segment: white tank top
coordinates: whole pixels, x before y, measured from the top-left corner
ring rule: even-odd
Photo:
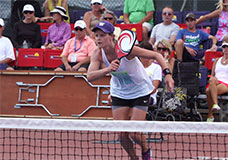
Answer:
[[[125,57],[123,57],[120,62],[120,64],[119,68],[116,72],[112,72],[111,75],[112,75],[110,83],[110,88],[111,96],[113,96],[124,99],[134,99],[140,97],[145,96],[149,94],[153,91],[153,87],[152,83],[143,66],[139,59],[136,57],[133,59],[129,60]],[[107,58],[103,49],[102,50],[102,55],[103,63],[107,66],[111,65]]]
[[[215,76],[218,80],[223,82],[227,84],[228,84],[228,65],[223,65],[221,62],[222,57],[220,58],[219,58],[216,64],[215,69]]]

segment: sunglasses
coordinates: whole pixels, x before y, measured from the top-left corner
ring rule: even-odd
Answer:
[[[173,14],[170,12],[163,12],[162,15],[166,15],[171,16]]]
[[[104,17],[104,20],[113,20],[113,17]]]
[[[79,28],[81,27],[77,27],[76,26],[75,31],[83,31],[85,29]]]
[[[101,5],[101,3],[96,3],[98,2],[94,3],[92,4],[94,5]]]
[[[187,17],[186,22],[190,22],[195,21],[195,19],[189,18],[188,19]]]
[[[31,14],[34,12],[31,11],[24,11],[24,14],[29,14],[27,13]]]
[[[228,48],[228,45],[224,45],[224,46],[221,47],[223,48]]]
[[[161,51],[168,51],[168,48],[157,47],[157,50],[159,51],[163,50]]]

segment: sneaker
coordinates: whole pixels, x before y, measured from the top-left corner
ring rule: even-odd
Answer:
[[[211,118],[207,118],[207,122],[214,122],[214,117],[209,117]]]
[[[215,104],[212,106],[212,112],[219,110],[220,110],[220,109],[219,105]]]
[[[151,149],[147,149],[149,150],[146,152],[142,152],[142,160],[152,160],[152,153]]]

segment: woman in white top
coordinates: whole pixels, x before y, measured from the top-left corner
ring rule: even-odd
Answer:
[[[150,99],[150,105],[156,105],[157,101],[157,94],[159,85],[162,80],[162,69],[160,65],[152,59],[142,58],[140,58],[141,61],[151,81],[154,87],[154,88],[151,94]],[[152,45],[147,41],[142,41],[139,45],[139,47],[149,50],[153,50]]]
[[[209,111],[207,120],[208,122],[212,122],[214,121],[213,112],[217,110],[220,110],[220,108],[218,104],[218,95],[224,94],[224,93],[228,92],[228,39],[224,40],[223,41],[222,46],[223,56],[219,58],[216,59],[213,65],[212,72],[209,82],[209,86],[206,90],[208,106],[209,106]]]
[[[153,90],[153,86],[142,64],[136,56],[147,58],[155,58],[164,70],[166,75],[165,79],[169,89],[173,91],[174,86],[174,82],[171,75],[169,70],[162,56],[155,52],[140,48],[141,47],[134,46],[130,55],[119,60],[117,59],[117,55],[115,51],[114,33],[114,26],[110,22],[106,21],[100,21],[93,30],[95,33],[96,43],[98,47],[94,51],[91,56],[91,60],[87,75],[88,81],[93,81],[98,79],[104,76],[110,72],[112,76],[110,84],[111,84],[110,91],[111,89],[112,108],[113,118],[116,120],[145,120],[150,94]],[[141,146],[142,150],[142,154],[143,160],[150,160],[150,150],[146,143],[145,136],[131,133],[120,133],[119,137],[121,144],[131,158],[133,160],[137,159],[136,153],[134,149],[132,139]]]

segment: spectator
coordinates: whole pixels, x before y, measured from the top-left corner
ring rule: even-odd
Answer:
[[[152,29],[153,25],[153,15],[154,7],[153,0],[125,0],[124,5],[124,23],[126,24],[135,23],[142,24],[143,26],[143,41],[144,41],[148,40],[148,31],[149,33]]]
[[[228,92],[228,50],[228,40],[226,39],[227,40],[223,40],[222,47],[223,56],[219,58],[216,59],[213,65],[211,76],[209,80],[209,85],[207,89],[206,90],[207,100],[209,108],[208,119],[207,117],[207,122],[212,122],[214,121],[213,112],[217,110],[220,110],[220,108],[218,104],[218,95],[224,94],[224,93]]]
[[[35,9],[35,17],[37,17],[37,19],[34,19],[34,21],[35,23],[38,18],[39,20],[39,17],[43,17],[43,14],[42,14],[39,2],[35,0],[15,0],[17,1],[13,2],[13,6],[11,12],[11,26],[14,27],[14,24],[19,21],[22,21],[23,19],[23,7],[27,4],[31,4]]]
[[[75,34],[76,36],[67,41],[64,47],[63,53],[62,54],[62,58],[63,64],[54,70],[56,71],[84,71],[84,73],[87,69],[90,62],[90,57],[93,51],[96,47],[95,43],[90,37],[86,36],[86,25],[84,21],[83,20],[79,20],[75,22],[74,26],[75,30]]]
[[[167,39],[173,46],[176,39],[177,33],[179,32],[180,28],[177,24],[173,23],[172,21],[174,14],[174,12],[172,8],[168,6],[167,5],[164,9],[163,7],[162,14],[163,22],[159,24],[155,25],[152,31],[150,39],[150,43],[153,45],[157,45],[158,40]]]
[[[217,4],[217,9],[214,11],[210,13],[200,17],[201,18],[197,19],[196,24],[199,24],[203,22],[204,21],[217,17],[219,17],[218,22],[219,20],[218,28],[217,32],[215,36],[220,44],[220,46],[223,39],[223,38],[228,37],[228,6],[228,0],[219,0],[219,2]]]
[[[2,36],[2,35],[4,28],[4,22],[2,18],[0,18],[0,70],[4,70],[9,69],[7,70],[12,70],[12,68],[7,65],[12,61],[16,59],[15,58],[13,46],[10,40],[6,37]]]
[[[23,7],[23,14],[25,18],[23,20],[16,23],[15,23],[13,31],[12,40],[14,47],[18,49],[19,48],[40,48],[41,46],[41,37],[40,26],[37,24],[33,22],[35,15],[34,17],[34,13],[35,11],[33,6],[29,4],[28,4]]]
[[[113,27],[115,28],[114,32],[115,38],[115,40],[118,40],[119,34],[120,36],[121,31],[120,27],[117,27],[115,26],[117,23],[117,18],[115,14],[113,14],[115,13],[109,10],[105,11],[101,18],[102,22],[103,20],[108,21],[112,24],[116,27]]]
[[[171,71],[172,73],[173,69],[175,60],[175,53],[172,49],[172,45],[171,44],[168,40],[164,39],[163,39],[159,41],[158,42],[156,46],[155,45],[155,50],[163,56],[167,64],[167,65]]]
[[[53,20],[53,19],[50,14],[53,9],[57,6],[62,6],[66,11],[65,15],[66,14],[68,18],[69,19],[64,20],[68,23],[70,23],[70,21],[68,9],[67,0],[45,0],[43,5],[44,7],[45,14],[44,15],[45,17],[40,18],[40,21],[49,21]]]
[[[46,48],[51,49],[63,49],[63,47],[67,40],[70,39],[71,35],[71,26],[67,23],[63,21],[68,19],[68,16],[66,15],[66,11],[63,7],[59,6],[56,6],[54,10],[51,11],[51,15],[53,16],[53,21],[54,19],[55,23],[51,25],[48,29],[48,32],[45,44],[44,45]]]
[[[153,59],[140,58],[141,61],[151,81],[154,87],[154,88],[150,96],[150,105],[155,105],[157,102],[157,98],[156,98],[158,90],[157,90],[161,81],[162,81],[162,70],[160,65],[156,63]],[[153,50],[152,45],[147,41],[142,41],[139,45],[139,47],[144,48],[149,50]]]
[[[91,38],[95,40],[95,37],[93,32],[92,31],[92,30],[99,22],[103,13],[106,9],[102,4],[102,0],[91,0],[91,3],[92,11],[88,11],[84,14],[84,18],[83,18],[85,22],[87,27],[86,26],[87,33],[90,37]]]
[[[204,32],[202,30],[196,29],[196,19],[194,14],[192,13],[188,13],[185,18],[187,26],[187,29],[184,29],[179,31],[177,36],[176,39],[175,47],[177,59],[181,60],[184,62],[191,62],[198,61],[202,58],[204,57],[204,52],[199,52],[199,47],[202,41],[210,39],[212,39],[212,47],[208,50],[215,51],[217,50],[217,45],[216,47],[217,40],[215,37]]]

